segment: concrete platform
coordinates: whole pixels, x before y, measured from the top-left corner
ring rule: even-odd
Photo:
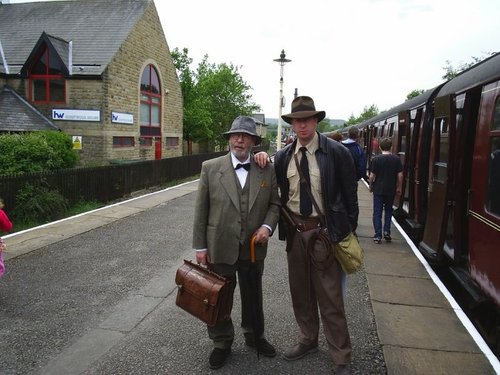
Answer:
[[[388,374],[500,374],[500,366],[498,360],[491,352],[456,304],[440,289],[439,282],[423,259],[407,241],[404,235],[393,225],[393,242],[376,244],[372,240],[372,198],[365,185],[360,181],[358,193],[360,205],[359,225],[357,233],[365,253],[364,270],[373,312],[378,336],[382,349]],[[171,305],[172,292],[175,288],[172,275],[178,260],[176,256],[168,264],[168,272],[153,275],[148,283],[121,301],[109,315],[101,320],[49,362],[41,373],[82,373],[93,363],[119,347],[127,336],[131,336],[144,319],[165,307],[168,301]],[[8,260],[71,238],[135,215],[195,191],[198,187],[196,181],[129,200],[84,214],[4,237],[10,251],[4,255]],[[236,354],[233,365],[244,373],[262,373],[259,366],[274,366],[274,373],[308,373],[308,367],[316,369],[316,373],[326,373],[329,365],[318,364],[318,360],[329,363],[327,353],[323,350],[319,356],[307,359],[300,365],[279,361],[269,363],[261,362],[256,368],[240,367],[245,361]],[[267,301],[269,321],[275,321],[281,333],[293,336],[293,323],[288,322],[291,328],[281,327],[284,316],[290,315],[289,303],[278,304]],[[189,319],[177,309],[168,307],[169,319],[175,319],[176,323]],[[282,280],[278,290],[273,292],[286,296],[286,282]],[[354,287],[350,283],[356,276],[348,277],[348,286],[354,294]],[[275,250],[281,252],[283,245],[277,242]],[[194,343],[205,345],[205,336]],[[274,279],[270,284],[277,290],[278,285]],[[356,362],[370,359],[353,358]],[[169,228],[174,237],[176,228]],[[181,371],[182,367],[175,367],[175,371]],[[357,308],[348,305],[347,310]],[[232,371],[230,366],[227,373]]]
[[[432,271],[423,258],[414,252],[416,251],[393,222],[391,234],[393,238],[393,242],[377,244],[372,241],[373,229],[371,222],[372,210],[372,197],[363,182],[360,182],[358,192],[360,207],[360,216],[358,234],[365,253],[365,270],[379,337],[382,346],[388,374],[494,374],[500,371],[499,362],[473,327],[468,331],[461,320],[472,326],[455,301],[447,299],[438,286],[440,281],[433,278]]]

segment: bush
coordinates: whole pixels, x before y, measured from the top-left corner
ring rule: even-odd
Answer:
[[[63,218],[69,206],[68,200],[61,195],[57,190],[51,190],[46,187],[27,184],[18,192],[16,199],[16,207],[13,213],[13,218],[23,222],[47,222]]]
[[[40,131],[26,134],[14,134],[0,135],[0,175],[23,173],[30,173],[50,170],[54,170],[74,167],[79,157],[73,147],[71,139],[68,135],[57,131]]]

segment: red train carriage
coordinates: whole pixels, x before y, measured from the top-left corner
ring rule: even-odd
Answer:
[[[495,304],[500,310],[500,54],[495,54],[452,79],[408,101],[356,126],[363,132],[360,142],[365,148],[369,160],[378,153],[378,141],[385,136],[393,139],[393,152],[401,157],[404,167],[404,193],[401,200],[395,203],[395,215],[405,229],[419,246],[420,250],[432,264],[449,267],[463,287],[478,305],[482,302]],[[498,320],[493,326],[500,327]],[[494,340],[500,341],[498,334]]]

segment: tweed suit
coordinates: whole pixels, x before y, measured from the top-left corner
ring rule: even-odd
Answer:
[[[248,322],[247,299],[248,293],[246,282],[240,278],[240,270],[248,265],[250,257],[250,240],[253,233],[265,223],[274,231],[278,221],[280,204],[274,168],[270,165],[263,169],[259,168],[252,159],[245,187],[248,189],[248,205],[246,218],[241,218],[242,214],[240,204],[241,192],[231,159],[231,153],[227,155],[203,162],[195,208],[195,214],[193,230],[193,249],[207,249],[212,269],[217,272],[226,276],[236,282],[236,272],[238,271],[242,304],[242,325],[245,333],[251,331]],[[231,346],[234,336],[234,330],[231,319],[208,328],[210,338],[214,341],[216,347],[226,348]],[[267,253],[267,243],[256,245],[256,257],[259,268],[263,270],[264,259]],[[246,228],[241,227],[246,221]]]

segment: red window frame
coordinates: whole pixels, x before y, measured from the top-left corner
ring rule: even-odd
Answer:
[[[146,138],[161,137],[161,115],[162,109],[161,105],[162,99],[162,90],[158,72],[153,65],[149,64],[144,70],[141,77],[140,100],[141,105],[140,108],[140,136]],[[153,121],[155,112],[158,116],[157,123]],[[147,113],[143,113],[144,110],[148,111]]]
[[[66,103],[66,81],[64,76],[58,67],[52,63],[50,56],[51,56],[50,50],[45,43],[41,48],[35,63],[30,67],[29,82],[29,92],[30,100],[34,103]],[[50,84],[56,81],[62,81],[62,100],[52,100],[52,98],[55,94],[55,91],[51,90],[51,87],[56,87]],[[37,100],[35,93],[35,85],[37,80],[45,83],[45,94],[43,100]],[[42,59],[45,59],[41,63],[45,65],[45,74],[33,73],[34,68],[39,64]]]

